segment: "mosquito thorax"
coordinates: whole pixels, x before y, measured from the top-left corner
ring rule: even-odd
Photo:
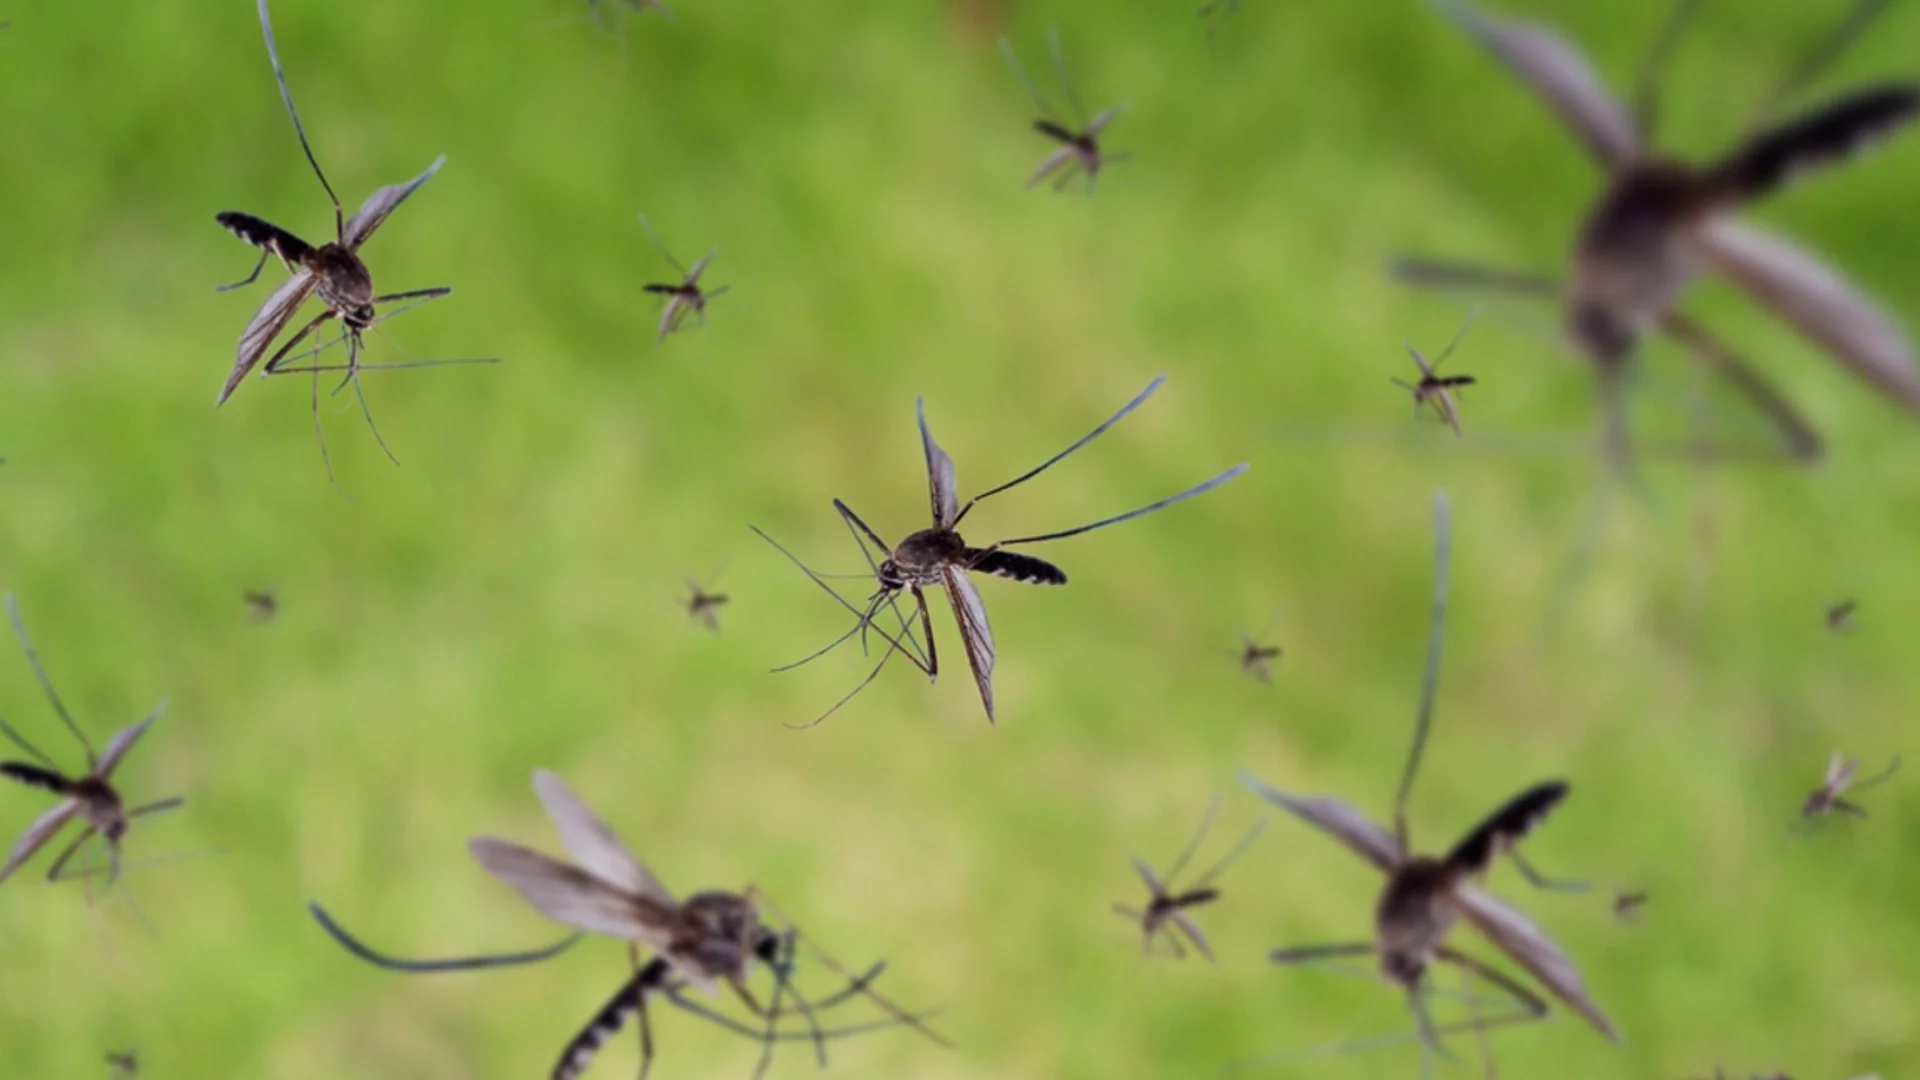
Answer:
[[[926,585],[938,583],[941,569],[946,565],[965,562],[968,555],[968,548],[963,538],[953,529],[931,528],[911,534],[901,541],[882,566],[882,581],[886,582],[889,567],[898,587],[917,584]]]
[[[759,932],[757,913],[752,904],[737,894],[721,891],[696,893],[686,901],[681,910],[683,925],[675,943],[675,957],[712,976],[744,979]]]
[[[1404,985],[1412,986],[1424,971],[1431,956],[1455,921],[1456,914],[1446,894],[1458,876],[1455,870],[1440,860],[1419,858],[1394,869],[1376,909],[1376,939],[1383,973]]]

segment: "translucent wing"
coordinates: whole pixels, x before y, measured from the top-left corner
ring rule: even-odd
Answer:
[[[260,307],[240,338],[235,364],[218,397],[216,405],[223,404],[271,346],[273,342],[316,285],[316,278],[312,272],[303,269],[278,288]]]
[[[950,566],[943,569],[943,578],[948,598],[958,624],[964,648],[990,722],[995,720],[993,689],[991,681],[996,657],[995,648],[987,614],[982,601],[963,569]]]
[[[404,184],[382,187],[373,192],[346,225],[342,242],[350,249],[357,250],[398,206],[418,188],[434,176],[444,163],[446,157],[442,154],[425,172]]]
[[[634,857],[604,820],[597,815],[556,775],[544,769],[535,770],[533,782],[537,794],[560,835],[566,849],[581,869],[632,896],[644,897],[663,906],[675,906],[674,898]]]
[[[656,912],[644,900],[630,897],[583,870],[511,842],[481,836],[470,841],[470,851],[487,871],[517,889],[535,908],[553,920],[578,929],[641,942],[660,950],[671,944],[664,912]]]
[[[1383,870],[1389,870],[1401,861],[1403,855],[1391,834],[1348,803],[1334,797],[1296,798],[1263,783],[1249,773],[1241,772],[1242,782],[1256,794],[1340,840],[1353,851]]]
[[[111,776],[118,764],[157,719],[165,709],[163,704],[139,723],[124,729],[114,735],[99,759],[95,771],[97,776],[104,779]]]
[[[1730,219],[1715,219],[1697,234],[1704,253],[1724,274],[1874,386],[1891,395],[1913,411],[1920,412],[1920,367],[1911,344],[1889,319],[1836,272],[1809,253],[1780,238]]]
[[[1545,27],[1496,19],[1482,14],[1455,0],[1432,0],[1437,8],[1472,36],[1534,91],[1583,141],[1601,164],[1610,168],[1634,157],[1639,151],[1639,135],[1629,114],[1602,84],[1583,56],[1555,33]]]
[[[1830,760],[1827,775],[1827,784],[1837,791],[1851,783],[1859,768],[1859,758],[1848,759],[1839,751],[1835,751]]]
[[[1491,895],[1472,886],[1461,886],[1454,892],[1461,914],[1496,946],[1528,971],[1557,998],[1582,1016],[1606,1038],[1618,1042],[1621,1037],[1611,1022],[1591,999],[1573,963],[1553,940],[1521,913]]]
[[[36,819],[16,843],[4,865],[0,867],[0,882],[4,882],[16,869],[27,861],[63,827],[78,811],[80,803],[73,799],[63,799]]]
[[[1031,175],[1026,186],[1030,188],[1039,184],[1059,169],[1073,161],[1077,152],[1074,147],[1068,146],[1057,150],[1044,159]]]
[[[683,304],[683,297],[677,292],[672,294],[662,314],[658,329],[656,344],[662,344],[667,336],[674,330],[680,317]]]
[[[1090,121],[1085,132],[1089,136],[1096,136],[1124,111],[1124,106],[1114,106],[1103,110]]]
[[[1141,860],[1136,857],[1131,859],[1132,864],[1138,874],[1154,896],[1159,897],[1166,893],[1165,885],[1155,872]]]
[[[931,508],[935,525],[941,528],[950,527],[958,516],[959,506],[956,491],[957,485],[953,461],[936,443],[926,422],[924,410],[924,399],[917,399],[916,407],[919,429],[922,436],[928,474]]]
[[[1212,963],[1215,959],[1208,940],[1204,933],[1185,911],[1177,909],[1172,912],[1171,918],[1186,935],[1195,948]]]
[[[708,265],[717,252],[709,252],[694,264],[692,268],[686,273],[685,284],[696,285]]]

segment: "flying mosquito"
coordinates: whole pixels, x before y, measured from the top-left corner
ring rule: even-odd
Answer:
[[[276,591],[270,588],[258,590],[251,589],[243,590],[242,599],[248,610],[249,618],[257,623],[271,620],[277,615],[278,605]]]
[[[0,867],[0,883],[8,878],[77,816],[86,825],[56,859],[48,874],[48,880],[61,880],[67,865],[93,835],[102,836],[109,849],[108,886],[117,880],[121,866],[120,844],[133,819],[177,808],[185,802],[179,796],[128,809],[111,778],[116,768],[165,709],[163,703],[139,723],[115,733],[102,753],[96,754],[92,744],[68,712],[37,655],[11,594],[5,602],[28,662],[57,716],[84,750],[87,760],[86,773],[71,778],[49,757],[0,719],[0,733],[33,760],[0,762],[0,774],[19,783],[53,793],[60,800],[31,824]]]
[[[1151,894],[1148,905],[1142,910],[1116,904],[1112,910],[1141,927],[1143,953],[1151,954],[1156,936],[1164,934],[1175,958],[1184,958],[1184,950],[1180,943],[1180,933],[1210,962],[1215,960],[1207,939],[1187,911],[1218,899],[1221,893],[1210,884],[1241,855],[1259,836],[1266,824],[1263,818],[1215,865],[1179,893],[1171,893],[1172,882],[1186,866],[1197,850],[1221,807],[1221,799],[1215,797],[1199,828],[1163,879],[1148,865],[1136,857],[1130,860]]]
[[[1296,964],[1377,954],[1382,976],[1406,991],[1423,1049],[1423,1076],[1428,1075],[1444,1034],[1543,1020],[1551,1010],[1545,1000],[1512,978],[1445,943],[1455,922],[1464,919],[1609,1040],[1619,1040],[1614,1026],[1591,999],[1572,962],[1528,917],[1475,885],[1504,853],[1530,883],[1543,888],[1580,889],[1582,884],[1556,882],[1537,873],[1516,847],[1568,795],[1569,785],[1559,780],[1536,784],[1504,803],[1440,858],[1412,854],[1405,808],[1430,728],[1443,642],[1451,531],[1445,496],[1436,501],[1436,589],[1426,670],[1411,751],[1396,794],[1392,833],[1377,825],[1352,805],[1333,797],[1299,798],[1279,791],[1243,772],[1243,780],[1255,793],[1336,838],[1389,876],[1375,911],[1374,940],[1362,943],[1321,945],[1275,950],[1270,957],[1277,964]],[[1471,983],[1486,982],[1503,991],[1520,1011],[1436,1026],[1428,1012],[1425,998],[1436,991],[1427,975],[1435,962],[1456,966]]]
[[[1244,462],[1204,483],[1141,508],[1075,528],[1003,540],[984,548],[970,547],[957,530],[960,523],[976,504],[1028,481],[1082,447],[1123,419],[1160,388],[1166,377],[1161,375],[1122,409],[1072,445],[1022,475],[961,503],[957,500],[954,462],[935,442],[926,423],[923,400],[917,401],[917,416],[926,461],[933,523],[891,547],[838,497],[833,504],[861,548],[879,585],[863,609],[854,607],[808,567],[759,529],[753,530],[779,550],[858,619],[855,625],[834,641],[804,659],[776,670],[789,670],[827,653],[851,638],[871,630],[888,642],[878,663],[856,687],[804,728],[820,723],[873,681],[895,653],[905,656],[932,680],[938,674],[938,661],[924,589],[938,585],[945,589],[989,722],[996,718],[991,678],[997,657],[986,610],[968,575],[972,572],[991,574],[1027,584],[1064,585],[1067,574],[1044,559],[1007,550],[1011,547],[1067,538],[1140,517],[1207,492],[1243,474],[1249,466]],[[910,619],[897,606],[902,593],[911,592],[926,649],[920,653]],[[894,612],[901,630],[897,636],[873,622],[883,607]],[[881,559],[876,564],[867,544],[871,543]]]
[[[1440,365],[1448,359],[1469,328],[1464,325],[1437,358],[1430,362],[1423,354],[1409,343],[1403,345],[1420,370],[1421,376],[1416,385],[1397,378],[1390,378],[1391,382],[1411,394],[1416,412],[1424,405],[1431,404],[1441,420],[1450,426],[1458,438],[1462,434],[1457,408],[1452,392],[1474,384],[1476,380],[1471,375],[1440,376],[1437,372]]]
[[[1612,908],[1614,916],[1621,922],[1637,922],[1643,909],[1649,898],[1649,893],[1645,891],[1630,891],[1622,889],[1616,891]]]
[[[1025,186],[1031,188],[1057,173],[1053,185],[1055,192],[1064,191],[1076,174],[1085,174],[1087,193],[1093,192],[1099,173],[1105,166],[1125,162],[1131,155],[1125,152],[1106,152],[1100,147],[1099,139],[1104,129],[1124,111],[1126,104],[1109,107],[1088,120],[1067,69],[1057,30],[1050,30],[1049,46],[1062,93],[1071,111],[1071,125],[1058,116],[1019,63],[1010,42],[1003,37],[1000,41],[1001,50],[1019,80],[1043,115],[1032,123],[1035,130],[1061,144],[1033,172]]]
[[[663,343],[668,335],[680,329],[689,313],[695,316],[698,324],[703,327],[706,307],[709,302],[728,291],[730,285],[707,291],[702,289],[699,280],[711,260],[717,253],[717,249],[711,250],[688,270],[677,261],[664,244],[643,212],[639,219],[650,240],[662,256],[683,279],[678,283],[650,283],[643,286],[645,292],[668,298],[659,325],[657,344]]]
[[[1279,616],[1277,608],[1268,625],[1256,634],[1241,631],[1242,648],[1239,661],[1243,670],[1265,684],[1271,685],[1272,679],[1271,664],[1282,656],[1283,648],[1276,644],[1265,644],[1261,642],[1272,629]]]
[[[343,372],[342,387],[351,382],[364,415],[383,451],[393,458],[373,419],[358,376],[366,370],[497,362],[490,359],[417,361],[366,365],[359,361],[364,332],[401,312],[450,294],[453,289],[443,286],[376,295],[369,270],[358,252],[390,214],[408,197],[436,174],[446,159],[442,156],[412,181],[375,190],[351,219],[345,218],[340,201],[319,166],[293,104],[272,31],[267,0],[258,0],[258,12],[273,72],[305,156],[334,206],[336,226],[335,239],[316,246],[258,216],[229,210],[215,216],[219,223],[244,241],[261,249],[260,259],[246,279],[215,289],[226,292],[255,282],[270,257],[278,257],[293,275],[267,298],[241,335],[234,366],[217,397],[216,406],[223,404],[259,362],[310,295],[317,295],[326,308],[286,340],[265,362],[264,375],[309,373],[313,375],[312,410],[324,458],[332,475],[319,410],[319,373]],[[341,321],[348,359],[341,365],[323,365],[318,357],[325,344],[297,354],[293,350],[333,318]],[[401,302],[406,306],[377,314],[376,307]],[[286,365],[305,357],[312,361],[301,368]]]
[[[110,1052],[104,1056],[104,1061],[112,1069],[114,1076],[127,1077],[137,1076],[141,1070],[137,1047],[135,1049],[119,1052]]]
[[[1671,336],[1765,413],[1795,458],[1813,460],[1823,453],[1820,437],[1785,398],[1743,359],[1674,307],[1689,283],[1704,270],[1717,270],[1881,391],[1920,412],[1920,366],[1902,332],[1834,270],[1789,242],[1738,220],[1737,214],[1806,171],[1840,163],[1907,124],[1920,110],[1920,85],[1894,82],[1851,92],[1782,123],[1772,117],[1777,105],[1800,90],[1860,33],[1886,0],[1860,0],[1849,18],[1779,85],[1758,114],[1754,128],[1726,154],[1703,165],[1684,163],[1650,149],[1658,118],[1661,69],[1699,0],[1679,0],[1642,69],[1631,112],[1609,95],[1584,58],[1551,29],[1482,15],[1457,0],[1432,2],[1513,72],[1569,126],[1607,173],[1606,187],[1577,234],[1569,281],[1445,261],[1401,260],[1395,274],[1416,283],[1491,288],[1564,303],[1568,338],[1600,368],[1615,456],[1625,454],[1623,371],[1638,339],[1651,328]]]
[[[1807,796],[1803,803],[1802,816],[1807,821],[1824,818],[1836,811],[1857,817],[1866,817],[1866,811],[1856,804],[1841,798],[1842,794],[1850,790],[1856,793],[1880,784],[1891,777],[1899,768],[1902,760],[1896,755],[1885,770],[1864,781],[1855,781],[1860,763],[1859,758],[1848,758],[1837,750],[1831,755],[1825,778],[1821,786]]]
[[[1829,607],[1825,614],[1825,622],[1828,629],[1836,633],[1847,633],[1854,629],[1854,614],[1857,608],[1857,602],[1851,597]]]
[[[701,621],[711,630],[716,632],[720,629],[719,616],[719,609],[731,601],[727,594],[707,591],[700,583],[692,578],[686,578],[685,582],[690,593],[684,602],[688,616]]]

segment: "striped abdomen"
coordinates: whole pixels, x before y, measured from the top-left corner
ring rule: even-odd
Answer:
[[[259,217],[241,212],[228,211],[217,214],[217,222],[247,243],[274,254],[291,270],[299,269],[313,248],[295,235]]]

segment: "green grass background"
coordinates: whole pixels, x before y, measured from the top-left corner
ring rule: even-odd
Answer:
[[[1235,772],[1386,812],[1413,716],[1431,581],[1430,497],[1445,487],[1456,507],[1455,602],[1435,740],[1412,804],[1417,841],[1439,848],[1523,784],[1565,775],[1576,795],[1528,845],[1542,868],[1652,892],[1642,925],[1616,925],[1607,898],[1534,895],[1504,867],[1493,879],[1564,943],[1629,1038],[1614,1048],[1566,1016],[1497,1038],[1504,1075],[1645,1078],[1782,1069],[1805,1079],[1920,1068],[1920,806],[1905,775],[1870,798],[1874,817],[1801,838],[1789,826],[1835,745],[1879,761],[1907,746],[1920,675],[1920,431],[1728,289],[1709,283],[1688,304],[1760,360],[1831,438],[1824,466],[1703,472],[1650,464],[1646,496],[1616,501],[1583,584],[1564,586],[1601,470],[1586,455],[1473,452],[1508,435],[1590,433],[1592,380],[1523,310],[1490,309],[1453,364],[1476,375],[1462,448],[1407,419],[1401,339],[1438,349],[1467,307],[1387,283],[1382,260],[1407,249],[1552,269],[1597,178],[1566,134],[1458,32],[1417,2],[1245,3],[1208,35],[1189,4],[700,2],[596,31],[577,4],[281,0],[275,29],[314,147],[348,205],[448,154],[448,165],[365,248],[382,288],[454,284],[457,294],[388,328],[414,357],[501,355],[508,365],[368,377],[398,468],[386,464],[345,396],[325,407],[339,486],[322,473],[300,380],[252,381],[214,411],[237,333],[282,270],[243,294],[212,294],[253,259],[212,217],[245,208],[319,240],[331,225],[275,93],[251,4],[12,0],[0,60],[0,565],[60,686],[97,740],[167,698],[168,712],[122,772],[130,798],[188,793],[188,809],[131,833],[129,857],[225,850],[131,878],[156,938],[125,907],[23,875],[0,892],[0,1076],[102,1076],[102,1053],[137,1043],[152,1077],[536,1077],[624,974],[625,954],[603,938],[538,969],[417,980],[360,966],[319,934],[301,906],[317,897],[377,945],[421,955],[534,944],[553,930],[463,850],[482,831],[556,847],[527,782],[536,765],[560,771],[676,891],[757,884],[849,965],[888,956],[899,1000],[944,1008],[952,1052],[898,1032],[836,1047],[836,1077],[1214,1077],[1226,1063],[1407,1023],[1384,986],[1265,964],[1269,947],[1366,935],[1376,875],[1300,823],[1277,819],[1203,915],[1221,962],[1146,962],[1109,903],[1138,898],[1126,854],[1169,861],[1216,792],[1227,797],[1216,846],[1264,813]],[[746,529],[759,523],[824,570],[860,567],[828,501],[840,495],[892,538],[925,521],[915,395],[972,492],[1062,447],[1164,370],[1170,383],[1142,412],[1056,472],[969,517],[975,539],[1062,526],[1142,503],[1247,458],[1248,477],[1179,510],[1048,550],[1074,578],[1060,591],[983,582],[1000,643],[1000,725],[990,729],[960,668],[931,688],[901,665],[821,728],[793,732],[859,678],[855,657],[767,675],[842,630],[844,615]],[[1911,325],[1920,307],[1920,138],[1767,205],[1760,216],[1828,254]],[[1664,141],[1703,154],[1732,138],[1772,81],[1844,6],[1758,0],[1712,5],[1677,61]],[[1050,26],[1060,27],[1089,105],[1131,100],[1110,144],[1135,153],[1088,199],[1020,188],[1047,147],[993,42],[1007,34],[1039,76]],[[710,281],[733,286],[700,332],[652,344],[660,263],[634,220],[646,210],[684,261],[718,244]],[[1559,24],[1624,85],[1665,5],[1530,3]],[[660,1017],[658,1077],[745,1075],[755,1049],[670,1012]],[[1911,72],[1920,10],[1895,10],[1822,87]],[[18,657],[0,663],[0,709],[66,763],[75,759]],[[1285,656],[1269,689],[1236,670],[1237,635],[1281,604]],[[712,636],[675,609],[683,578],[725,566],[726,630]],[[1266,1066],[1273,1076],[1413,1076],[1415,1052]],[[1649,354],[1647,422],[1674,423],[1690,391],[1678,356]],[[281,616],[250,624],[240,590],[276,587]],[[0,797],[9,835],[44,804],[11,786]],[[1821,611],[1857,594],[1859,632],[1829,635]],[[592,1075],[630,1075],[636,1052],[624,1039]],[[790,1051],[776,1075],[815,1074]]]

